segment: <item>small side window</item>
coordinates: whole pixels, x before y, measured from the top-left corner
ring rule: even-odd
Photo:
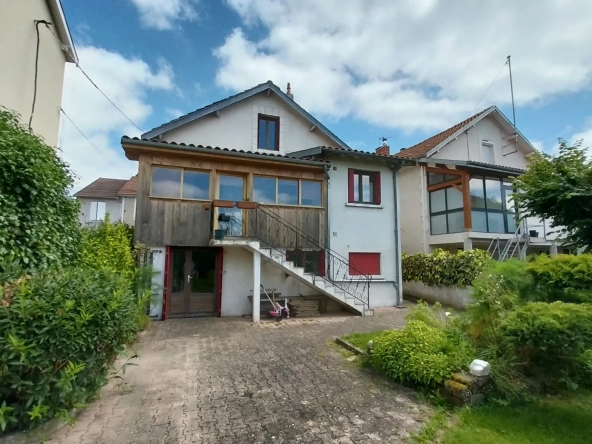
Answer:
[[[494,164],[495,163],[494,154],[494,146],[491,142],[485,141],[483,141],[482,144],[482,157],[481,155],[482,162],[490,164]]]

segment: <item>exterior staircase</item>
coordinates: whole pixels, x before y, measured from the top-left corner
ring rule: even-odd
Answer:
[[[521,260],[525,258],[528,247],[530,243],[530,238],[525,227],[523,224],[519,224],[512,238],[506,240],[498,238],[492,240],[487,251],[492,258],[498,261],[504,261],[512,258],[516,258]]]
[[[303,268],[295,265],[294,262],[286,260],[286,255],[280,252],[275,252],[270,248],[259,249],[263,258],[280,268],[283,272],[321,294],[330,298],[345,306],[359,314],[365,316],[373,314],[373,310],[368,308],[366,303],[352,294],[353,290],[347,292],[334,285],[330,280],[312,273],[306,273]]]
[[[364,316],[372,315],[373,311],[369,306],[369,294],[372,277],[357,270],[342,256],[326,247],[322,243],[267,208],[257,204],[257,207],[249,210],[236,210],[237,215],[232,215],[232,211],[225,211],[225,219],[230,227],[236,227],[228,231],[231,235],[221,240],[211,239],[210,246],[232,246],[245,248],[252,252],[259,252],[264,260],[272,264],[286,274],[315,291],[339,303],[352,311]],[[298,251],[315,252],[322,261],[323,265],[318,273],[309,273],[286,257],[286,251]],[[249,220],[247,226],[243,227],[243,220]]]

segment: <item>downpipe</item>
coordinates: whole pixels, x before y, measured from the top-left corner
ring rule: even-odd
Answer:
[[[397,291],[397,306],[402,305],[403,299],[402,276],[401,253],[399,222],[399,213],[400,215],[399,207],[398,188],[397,183],[399,170],[403,167],[400,165],[395,166],[390,164],[389,167],[392,171],[393,188],[394,196],[394,227],[395,249],[395,267],[396,271],[395,280],[393,283]]]

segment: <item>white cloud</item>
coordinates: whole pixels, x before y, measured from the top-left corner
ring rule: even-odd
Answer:
[[[168,107],[164,109],[166,113],[171,119],[175,119],[185,114],[184,112],[178,109],[172,108],[168,108]]]
[[[581,131],[573,135],[570,139],[571,144],[573,144],[577,141],[583,139],[582,147],[583,146],[588,148],[588,153],[592,153],[591,149],[592,147],[592,115],[586,120],[586,127]]]
[[[67,64],[66,68],[62,106],[65,112],[97,148],[90,145],[69,120],[63,117],[59,144],[64,158],[80,178],[76,187],[80,189],[99,177],[128,178],[137,173],[137,162],[128,161],[119,143],[111,143],[111,140],[117,140],[124,134],[136,137],[141,133],[102,96],[73,64]],[[147,93],[151,90],[174,90],[172,67],[162,60],[157,70],[153,70],[141,59],[127,58],[118,53],[92,46],[78,46],[77,50],[81,67],[105,93],[132,121],[141,126],[152,112],[152,108],[147,102]]]
[[[137,8],[140,15],[140,19],[144,26],[161,30],[169,30],[174,29],[179,21],[193,21],[197,19],[198,15],[195,6],[198,0],[130,0]]]
[[[221,62],[216,83],[231,90],[241,90],[270,79],[283,88],[289,80],[297,100],[310,111],[334,118],[352,115],[371,123],[408,130],[435,130],[457,122],[471,113],[510,53],[511,54],[516,103],[520,106],[541,102],[561,93],[577,91],[590,87],[592,76],[592,52],[582,50],[592,39],[592,3],[578,0],[522,0],[519,7],[508,1],[486,0],[471,3],[461,0],[362,1],[358,0],[303,0],[296,2],[285,0],[227,0],[228,4],[238,12],[246,26],[261,25],[267,32],[260,40],[249,39],[241,28],[235,29],[214,53]],[[510,100],[508,71],[505,67],[481,104],[479,110],[491,104],[507,104]]]
[[[531,144],[540,152],[543,152],[545,147],[544,143],[543,141],[535,140],[530,140]]]

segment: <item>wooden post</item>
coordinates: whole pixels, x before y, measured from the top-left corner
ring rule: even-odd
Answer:
[[[464,221],[465,231],[472,231],[472,222],[471,203],[469,181],[469,173],[465,171],[461,171],[462,177],[462,187],[463,205]]]

